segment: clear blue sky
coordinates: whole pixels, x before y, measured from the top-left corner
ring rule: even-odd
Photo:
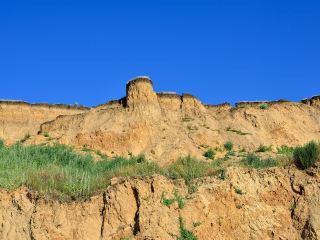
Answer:
[[[126,1],[116,0],[86,1],[50,0],[28,1],[2,0],[0,6],[0,99],[20,99],[31,102],[68,103],[77,103],[91,106],[124,96],[126,81],[138,75],[148,75],[153,79],[155,91],[190,92],[206,103],[236,102],[242,100],[273,100],[281,98],[297,100],[320,93],[320,0],[296,1],[262,0],[180,1],[170,0]]]

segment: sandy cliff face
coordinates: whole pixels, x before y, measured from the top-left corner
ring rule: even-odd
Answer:
[[[262,102],[240,102],[234,108],[228,104],[214,105],[204,105],[196,98],[189,94],[177,95],[173,93],[155,93],[151,80],[146,77],[139,77],[127,83],[126,90],[126,97],[90,109],[48,105],[33,105],[22,103],[0,102],[0,137],[11,143],[20,140],[28,133],[32,135],[27,143],[57,142],[81,147],[84,145],[111,155],[125,155],[129,152],[134,154],[145,153],[148,158],[156,160],[162,165],[175,160],[180,156],[190,154],[201,158],[204,151],[203,146],[215,147],[220,146],[227,141],[232,141],[237,148],[256,149],[260,144],[277,146],[284,145],[294,146],[312,140],[320,140],[320,112],[319,97],[315,97],[305,100],[300,103],[284,101],[267,103],[267,109],[261,109]],[[43,137],[43,132],[49,132],[50,138]]]
[[[83,202],[60,203],[56,201],[42,199],[23,187],[13,192],[0,191],[0,239],[28,239],[37,240],[52,239],[59,240],[76,239],[80,240],[111,239],[175,239],[180,235],[179,228],[179,216],[185,221],[185,227],[200,239],[320,239],[320,169],[318,165],[305,173],[294,168],[282,169],[272,169],[260,171],[237,168],[227,168],[225,180],[209,177],[197,180],[198,190],[192,194],[187,194],[187,188],[182,181],[174,182],[160,176],[154,176],[146,178],[114,179],[112,185],[102,194]],[[167,198],[174,198],[174,192],[178,192],[186,205],[180,209],[176,201],[168,207],[163,204],[163,195]],[[242,193],[237,193],[235,189],[240,189]]]
[[[238,103],[236,109],[228,104],[212,106],[204,105],[196,98],[189,94],[177,95],[173,93],[162,93],[156,94],[153,89],[151,80],[143,76],[127,83],[127,96],[123,99],[105,104],[76,115],[69,114],[41,124],[40,132],[49,132],[55,141],[66,144],[71,144],[80,147],[84,145],[104,152],[110,155],[115,154],[126,155],[129,151],[135,154],[144,153],[149,158],[156,160],[162,165],[175,160],[180,156],[190,154],[201,158],[204,151],[203,146],[217,147],[228,141],[232,141],[237,148],[256,149],[260,144],[277,146],[284,145],[290,145],[294,146],[312,140],[320,140],[320,110],[317,96],[301,103],[284,101],[267,103],[267,109],[261,109],[262,102],[246,102]],[[40,143],[44,141],[41,133],[35,138],[34,143]]]
[[[61,115],[71,115],[80,113],[85,111],[88,109],[81,107],[73,107],[62,105],[35,104],[29,104],[24,102],[6,101],[0,101],[0,138],[5,139],[9,144],[22,139],[26,134],[35,135],[38,133],[41,123],[53,120],[58,116]]]

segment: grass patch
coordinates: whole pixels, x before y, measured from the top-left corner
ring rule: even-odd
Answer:
[[[272,151],[272,145],[268,146],[260,145],[256,151],[257,152],[268,152]]]
[[[184,221],[182,217],[180,215],[179,219],[179,223],[180,235],[181,236],[177,237],[177,240],[197,240],[198,238],[190,231],[186,229]]]
[[[10,146],[1,145],[0,150],[0,187],[8,189],[14,189],[23,185],[37,191],[42,195],[55,198],[62,200],[72,200],[86,198],[105,189],[110,183],[111,178],[119,176],[140,176],[151,175],[157,173],[161,173],[161,170],[156,163],[148,163],[143,156],[132,157],[128,159],[117,157],[101,161],[95,162],[91,154],[80,154],[76,152],[70,147],[63,145],[44,146],[40,145],[23,146],[22,144],[18,143]]]
[[[224,145],[224,147],[227,151],[231,151],[233,148],[233,143],[231,141],[227,141]]]
[[[262,159],[257,156],[258,155],[252,154],[248,154],[242,161],[245,165],[246,166],[259,169],[264,168],[274,167],[279,165],[279,163],[277,160],[270,158]]]
[[[306,169],[312,166],[319,158],[319,149],[317,144],[313,141],[312,141],[301,147],[298,147],[294,149],[293,154],[293,159],[297,166],[302,169]]]
[[[214,160],[215,156],[215,151],[214,150],[210,148],[211,149],[209,149],[202,155],[208,159]]]
[[[44,132],[43,135],[44,137],[49,138],[50,136],[48,132]]]
[[[174,203],[175,199],[166,198],[163,192],[161,196],[161,201],[163,205],[168,206],[172,205]]]
[[[260,105],[259,108],[264,110],[269,108],[269,105],[266,103],[264,103]]]
[[[292,147],[288,147],[287,145],[283,145],[279,147],[277,147],[277,153],[283,155],[292,155],[294,150],[294,148]]]

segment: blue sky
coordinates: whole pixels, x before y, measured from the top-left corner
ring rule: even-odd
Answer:
[[[31,102],[68,103],[77,103],[91,106],[124,96],[126,81],[138,75],[148,75],[153,79],[155,91],[165,91],[188,92],[198,97],[202,102],[215,104],[227,101],[232,103],[243,100],[266,100],[287,99],[296,101],[314,95],[320,94],[320,1],[281,1],[265,0],[177,1],[172,0],[150,1],[93,0],[89,1],[52,0],[40,1],[12,1],[0,1],[0,99],[20,99]]]

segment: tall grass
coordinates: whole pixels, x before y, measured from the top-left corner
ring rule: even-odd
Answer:
[[[35,190],[44,195],[62,200],[70,200],[82,198],[86,198],[104,189],[109,185],[111,178],[119,176],[140,176],[151,175],[155,173],[159,173],[160,169],[157,164],[148,162],[141,156],[128,159],[117,157],[109,159],[104,159],[95,163],[91,154],[80,154],[76,152],[70,147],[64,145],[44,146],[35,145],[25,146],[21,144],[17,144],[7,147],[0,144],[0,187],[8,189],[14,189],[23,185]]]

